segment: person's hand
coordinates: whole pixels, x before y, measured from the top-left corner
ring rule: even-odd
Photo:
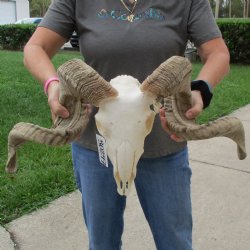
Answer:
[[[185,114],[185,115],[187,118],[188,119],[194,119],[202,112],[203,108],[203,103],[201,95],[199,91],[192,91],[192,101],[193,105]],[[171,132],[170,131],[167,124],[167,119],[165,115],[165,110],[162,108],[161,107],[159,114],[161,122],[161,124],[164,130],[168,133],[169,133],[171,139],[177,142],[185,141],[181,138],[175,134],[174,134]]]
[[[192,101],[193,105],[192,108],[189,109],[185,114],[188,119],[195,119],[203,110],[203,106],[204,108],[202,97],[200,91],[195,90],[191,92],[192,94]]]
[[[48,103],[50,107],[51,111],[51,114],[53,122],[54,122],[56,117],[59,116],[63,118],[67,118],[69,115],[69,113],[67,109],[59,103],[60,84],[56,81],[55,82],[51,82],[48,89]]]

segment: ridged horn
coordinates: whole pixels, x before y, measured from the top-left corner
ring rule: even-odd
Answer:
[[[32,141],[38,143],[56,146],[64,145],[74,140],[85,128],[88,122],[88,112],[85,103],[90,103],[97,106],[105,99],[116,96],[118,92],[96,72],[89,66],[82,61],[77,59],[70,60],[58,68],[58,75],[60,79],[60,92],[59,101],[69,112],[69,117],[65,119],[57,117],[53,129],[44,128],[30,123],[17,123],[10,132],[8,138],[8,159],[6,165],[6,171],[13,174],[17,168],[17,156],[16,152],[18,147],[19,147],[27,141]]]
[[[192,71],[192,66],[188,59],[178,56],[173,56],[164,62],[156,69],[153,72],[142,84],[140,87],[141,91],[150,93],[158,97],[166,97],[172,95],[180,88],[180,84],[182,83],[184,78],[189,77]]]
[[[237,145],[237,150],[239,159],[243,160],[246,156],[244,128],[241,121],[234,117],[230,117],[226,116],[203,125],[196,124],[195,120],[188,120],[185,115],[187,110],[192,107],[192,98],[190,85],[191,79],[191,70],[192,72],[191,63],[186,59],[175,55],[163,63],[145,80],[141,86],[141,90],[152,94],[157,97],[164,97],[164,107],[166,111],[167,124],[171,133],[173,133],[186,140],[199,140],[222,136],[232,139]]]
[[[28,141],[32,141],[37,143],[50,145],[53,146],[59,146],[67,144],[76,139],[79,134],[84,130],[88,122],[88,114],[87,110],[86,105],[82,103],[79,99],[75,100],[71,97],[67,96],[67,97],[63,99],[67,102],[61,104],[69,110],[70,116],[65,119],[58,117],[55,122],[54,128],[50,129],[38,126],[30,123],[26,123],[22,122],[15,125],[10,132],[8,138],[8,159],[6,165],[6,170],[8,173],[12,173],[16,172],[17,168],[17,149],[23,144]]]
[[[82,99],[84,103],[88,103],[98,107],[102,101],[109,98],[115,97],[119,94],[116,89],[112,87],[112,85],[100,76],[95,70],[80,59],[73,59],[61,65],[58,69],[58,76],[60,77],[61,81],[66,83],[70,89],[73,95]]]
[[[239,119],[235,117],[225,116],[213,121],[208,122],[210,123],[198,125],[194,120],[188,120],[185,116],[185,111],[181,111],[181,99],[184,103],[188,103],[188,101],[181,98],[175,96],[172,96],[164,99],[164,106],[167,119],[167,123],[170,131],[175,134],[187,141],[192,140],[200,140],[207,139],[215,137],[226,137],[234,141],[237,145],[237,151],[238,157],[241,161],[247,157],[245,145],[245,135],[244,128],[242,123]],[[191,103],[191,99],[189,102]]]

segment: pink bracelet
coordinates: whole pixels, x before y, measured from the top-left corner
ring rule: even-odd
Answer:
[[[50,85],[52,81],[58,81],[59,82],[60,81],[58,77],[56,76],[52,76],[54,77],[51,77],[47,80],[46,81],[44,85],[44,91],[47,96],[48,92],[47,94],[49,86]]]

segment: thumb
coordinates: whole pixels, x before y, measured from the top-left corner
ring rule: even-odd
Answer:
[[[202,112],[203,106],[201,103],[196,103],[193,107],[188,110],[187,111],[185,114],[188,119],[193,119],[195,118]]]
[[[59,94],[60,90],[58,82],[57,84],[52,84],[49,86],[48,93],[48,103],[50,107],[52,115],[52,117],[56,117],[59,116],[63,118],[67,118],[69,116],[69,112],[68,111],[65,107],[60,104],[59,99]]]
[[[58,100],[51,100],[50,102],[49,100],[49,105],[51,109],[52,115],[57,116],[59,116],[63,118],[67,118],[69,116],[69,112],[65,107],[60,104]]]

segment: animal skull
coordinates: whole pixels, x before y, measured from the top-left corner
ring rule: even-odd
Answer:
[[[147,134],[149,134],[152,129],[155,115],[160,106],[155,103],[155,98],[141,91],[138,80],[130,76],[119,76],[111,80],[110,84],[117,90],[118,96],[110,100],[101,103],[98,112],[95,116],[96,124],[99,132],[106,140],[107,153],[114,167],[114,177],[116,181],[119,195],[127,195],[130,189],[131,183],[134,179],[136,175],[136,167],[139,159],[144,151],[144,140]],[[153,104],[155,107],[151,108]]]
[[[86,102],[100,108],[96,116],[96,122],[99,132],[106,138],[108,155],[114,166],[114,174],[119,194],[127,195],[130,189],[130,185],[136,175],[136,165],[143,152],[143,146],[146,135],[151,131],[154,118],[159,109],[160,104],[158,100],[163,97],[170,131],[187,140],[198,140],[211,138],[217,136],[226,136],[237,143],[238,155],[239,159],[244,159],[246,155],[244,129],[240,120],[233,117],[224,117],[206,124],[199,125],[193,120],[186,119],[185,112],[192,106],[190,85],[191,75],[191,63],[183,57],[174,56],[163,63],[140,85],[138,81],[130,76],[119,76],[107,83],[96,71],[82,61],[77,59],[71,60],[60,66],[58,70],[61,86],[59,101],[70,111],[70,116],[66,119],[58,118],[53,129],[43,128],[33,124],[21,123],[16,124],[9,134],[8,141],[8,159],[6,167],[7,172],[13,173],[17,170],[16,157],[16,149],[22,144],[29,140],[50,145],[63,145],[72,141],[84,130],[88,121],[88,117],[85,106]]]

